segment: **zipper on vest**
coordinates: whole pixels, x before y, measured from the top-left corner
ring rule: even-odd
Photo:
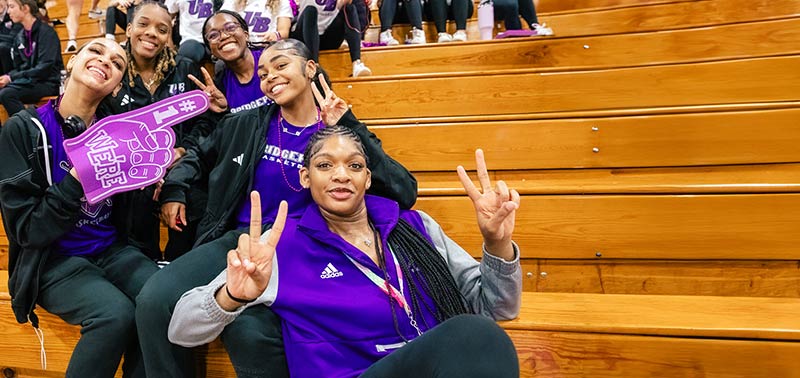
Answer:
[[[377,351],[380,352],[386,352],[394,349],[398,349],[406,345],[406,342],[398,342],[400,343],[388,344],[376,344],[375,346]]]

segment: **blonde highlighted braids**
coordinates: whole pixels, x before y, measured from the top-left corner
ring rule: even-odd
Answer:
[[[160,84],[172,68],[176,67],[176,60],[177,50],[166,44],[156,58],[156,62],[152,82]],[[135,60],[132,54],[130,39],[125,48],[128,61],[126,76],[127,75],[129,88],[135,86],[134,77],[141,76],[135,65]],[[156,1],[146,0],[135,6],[132,11],[134,12],[132,19],[135,18],[135,13],[141,8],[148,5],[152,5],[160,7],[169,13],[164,5]],[[144,78],[141,79],[144,83]]]

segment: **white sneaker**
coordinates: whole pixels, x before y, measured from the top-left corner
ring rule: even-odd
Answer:
[[[426,40],[424,31],[416,28],[412,28],[411,33],[412,38],[405,41],[409,44],[425,44]]]
[[[448,33],[444,32],[446,33],[438,33],[438,43],[443,43],[452,42],[453,40],[453,36],[452,36]]]
[[[554,34],[552,29],[548,27],[547,28],[545,24],[533,24],[531,29],[536,31],[537,35],[544,36],[549,36]]]
[[[91,19],[99,20],[101,19],[105,19],[107,13],[100,9],[93,9],[88,11],[88,17]]]
[[[388,46],[392,46],[399,45],[399,43],[394,37],[391,29],[385,31],[380,33],[379,38],[379,42],[384,44]]]
[[[463,42],[467,41],[467,35],[465,30],[457,30],[452,36],[452,40],[455,41],[459,41]]]
[[[373,73],[372,72],[364,63],[359,60],[357,60],[352,63],[353,68],[352,75],[355,79],[355,77],[365,76],[369,76]]]
[[[77,50],[77,44],[75,40],[69,40],[67,45],[64,51],[65,53],[69,53],[76,52]]]

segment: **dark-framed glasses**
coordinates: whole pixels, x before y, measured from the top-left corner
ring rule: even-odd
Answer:
[[[206,39],[210,42],[218,42],[221,38],[223,33],[229,36],[233,35],[241,29],[241,25],[235,22],[228,22],[223,25],[222,30],[213,30],[209,31],[206,35]]]

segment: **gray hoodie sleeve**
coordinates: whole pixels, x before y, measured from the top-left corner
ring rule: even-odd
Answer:
[[[207,285],[195,288],[184,293],[176,305],[168,329],[168,338],[172,343],[186,347],[192,347],[209,343],[218,337],[225,327],[232,322],[247,308],[258,305],[271,305],[277,296],[278,284],[278,268],[277,255],[273,258],[273,269],[269,284],[264,292],[253,302],[240,307],[232,312],[226,311],[220,307],[215,298],[216,293],[226,283],[227,271],[223,270],[212,282]],[[269,230],[262,235],[262,241],[269,234]]]
[[[522,278],[519,258],[520,254],[519,248],[514,242],[513,246],[515,255],[514,261],[506,261],[490,254],[483,247],[483,255],[480,264],[462,248],[445,234],[440,226],[433,218],[421,211],[416,211],[420,214],[425,227],[433,242],[435,247],[443,256],[461,292],[474,313],[480,314],[491,317],[496,320],[507,320],[517,317],[520,309],[522,288]]]

